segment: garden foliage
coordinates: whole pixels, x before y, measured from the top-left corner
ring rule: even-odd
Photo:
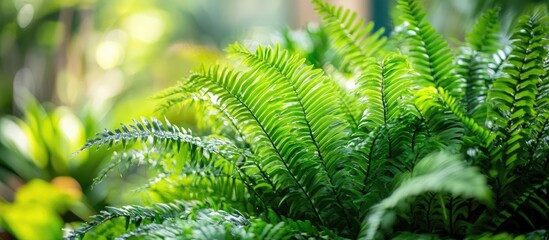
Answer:
[[[199,136],[166,120],[146,119],[103,132],[87,143],[83,150],[103,146],[123,145],[124,149],[97,179],[102,178],[119,165],[146,163],[156,175],[145,187],[158,202],[148,206],[110,207],[70,234],[67,239],[100,234],[124,239],[132,236],[200,238],[274,239],[305,238],[384,238],[455,237],[489,236],[505,232],[509,234],[547,234],[549,219],[549,61],[547,45],[549,18],[546,11],[538,9],[520,18],[512,33],[509,46],[501,40],[497,9],[487,10],[459,49],[452,49],[430,24],[417,0],[398,0],[399,29],[387,40],[380,31],[372,32],[372,24],[365,25],[350,11],[329,5],[321,0],[313,0],[338,60],[338,65],[325,64],[325,69],[318,68],[299,55],[280,46],[261,46],[252,50],[237,42],[226,49],[236,64],[208,66],[160,95],[163,109],[187,102],[202,106],[210,135]],[[393,44],[399,39],[404,39],[404,44]]]

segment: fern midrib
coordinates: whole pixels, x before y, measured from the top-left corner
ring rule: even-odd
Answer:
[[[428,137],[432,137],[432,133],[430,129],[427,121],[425,117],[421,111],[418,108],[416,104],[413,104],[414,107],[420,118],[422,126],[423,124],[426,131]]]
[[[340,97],[341,98],[339,98],[341,102],[345,108],[346,111],[348,116],[349,116],[353,127],[356,129],[357,129],[359,125],[359,121],[356,120],[354,115],[353,112],[345,100]]]
[[[365,175],[364,182],[362,190],[362,193],[367,194],[365,193],[369,192],[372,185],[371,185],[367,188],[371,171],[371,167],[373,156],[374,149],[376,145],[375,142],[376,142],[379,135],[380,134],[375,134],[375,136],[373,140],[372,139],[372,144],[370,144],[370,150],[368,154],[368,160],[367,158],[368,164]]]
[[[314,204],[312,199],[302,185],[297,179],[291,169],[286,162],[280,151],[275,144],[273,140],[268,132],[262,124],[249,106],[241,100],[238,96],[234,94],[228,89],[224,86],[220,84],[216,81],[209,79],[212,82],[227,92],[231,96],[237,100],[242,106],[244,106],[261,129],[269,141],[269,142],[275,151],[278,157],[294,182],[298,186],[300,190],[305,196],[307,200],[315,215],[322,225],[324,222]]]
[[[389,151],[388,152],[388,158],[392,158],[393,153],[393,149],[391,135],[388,128],[387,115],[387,110],[388,110],[386,97],[387,97],[385,90],[386,79],[387,79],[385,66],[384,64],[380,64],[381,72],[381,80],[380,92],[382,104],[383,112],[383,118],[384,128],[387,133],[388,147]]]
[[[285,196],[279,191],[279,190],[268,176],[266,172],[263,169],[258,162],[254,161],[254,165],[258,168],[259,172],[261,175],[268,183],[275,192],[277,194],[278,194],[281,199]]]

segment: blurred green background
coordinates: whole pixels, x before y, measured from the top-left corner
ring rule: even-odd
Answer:
[[[62,236],[61,228],[67,224],[84,220],[107,204],[114,204],[126,201],[115,191],[128,182],[121,178],[113,178],[92,188],[93,179],[106,164],[110,158],[105,149],[91,155],[87,152],[74,154],[86,141],[104,128],[109,128],[138,117],[154,115],[157,104],[151,97],[160,90],[173,85],[198,67],[225,60],[222,50],[227,44],[238,40],[249,46],[279,42],[304,55],[313,63],[321,65],[330,51],[320,29],[306,23],[319,21],[307,0],[294,1],[290,0],[139,0],[1,0],[0,5],[0,239],[18,238],[23,239],[58,239]],[[425,1],[433,25],[451,41],[461,41],[480,13],[490,7],[499,6],[503,9],[501,18],[504,32],[513,24],[512,19],[533,4],[544,2],[540,0],[523,1],[505,0],[495,1],[453,0],[449,1]],[[378,0],[331,0],[333,4],[344,5],[357,11],[359,15],[388,29],[385,34],[390,34],[392,1]],[[170,121],[195,129],[198,125],[192,109],[184,107],[167,113]],[[51,234],[32,235],[38,232],[47,232]]]

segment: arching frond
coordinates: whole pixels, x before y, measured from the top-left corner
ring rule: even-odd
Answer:
[[[545,29],[548,24],[547,17],[539,13],[529,16],[525,16],[521,18],[515,32],[512,37],[513,43],[513,49],[508,61],[512,64],[504,69],[505,75],[497,79],[490,91],[488,95],[488,100],[492,105],[492,111],[490,111],[489,119],[496,127],[497,134],[500,135],[503,146],[500,151],[496,153],[501,159],[505,159],[505,165],[508,166],[514,163],[518,158],[518,149],[525,144],[524,139],[529,133],[529,129],[525,127],[537,114],[536,107],[536,97],[538,94],[539,77],[544,73],[543,65],[543,60],[545,56],[545,49],[546,41],[544,38]]]
[[[388,55],[380,62],[371,62],[367,69],[366,74],[362,76],[359,82],[360,87],[358,89],[362,96],[366,97],[365,103],[366,107],[361,120],[361,126],[371,129],[380,126],[385,126],[388,122],[397,118],[399,114],[406,110],[412,102],[411,89],[412,84],[407,75],[409,70],[406,58],[396,55]]]
[[[321,0],[312,0],[316,7],[316,11],[321,15],[322,19],[330,38],[343,60],[344,65],[351,66],[354,68],[363,68],[365,63],[364,60],[368,57],[375,56],[379,50],[386,41],[386,38],[381,36],[385,30],[381,29],[372,34],[373,22],[365,26],[363,20],[357,20],[357,14],[347,10],[342,7],[335,7]]]
[[[410,58],[415,70],[421,75],[417,79],[416,84],[423,87],[441,87],[447,91],[453,97],[460,99],[463,94],[462,88],[463,80],[459,78],[455,77],[455,67],[452,62],[453,56],[448,45],[440,35],[436,33],[434,29],[426,19],[426,14],[421,10],[419,1],[413,0],[399,0],[397,8],[401,10],[401,19],[409,26],[409,30],[406,36],[410,53]]]
[[[476,168],[466,166],[457,156],[443,153],[429,155],[416,164],[412,172],[409,173],[391,195],[376,205],[363,225],[360,236],[361,239],[374,239],[379,234],[378,229],[383,226],[385,228],[392,224],[394,216],[393,209],[408,199],[427,192],[448,192],[455,196],[461,196],[469,198],[474,198],[484,201],[489,201],[490,197],[490,191],[487,185],[484,176],[478,172]]]
[[[542,188],[546,190],[549,185],[549,176],[541,182],[531,185],[524,189],[516,189],[517,194],[514,199],[505,203],[505,206],[500,208],[487,210],[486,214],[481,215],[475,222],[470,230],[474,233],[489,231],[493,232],[498,230],[502,225],[503,223],[513,217],[516,217],[518,213],[524,205],[536,198],[539,192],[543,192]],[[549,210],[549,206],[546,199],[541,199],[541,206],[538,213],[545,213]],[[527,221],[531,220],[526,216]]]
[[[467,35],[466,40],[468,45],[475,51],[483,53],[489,53],[489,54],[497,52],[500,48],[499,41],[499,36],[498,36],[500,28],[498,14],[499,16],[500,8],[487,10],[478,20],[472,31]]]
[[[463,125],[458,118],[446,104],[448,101],[444,102],[442,98],[443,96],[447,96],[444,89],[438,88],[443,90],[442,93],[432,87],[428,87],[417,91],[415,91],[416,99],[415,103],[418,109],[422,114],[432,136],[437,139],[436,141],[440,145],[439,150],[445,149],[455,151],[459,148],[462,142],[462,138],[465,132]],[[470,122],[464,118],[465,122]]]
[[[132,223],[139,227],[144,222],[155,223],[159,223],[167,219],[176,218],[185,214],[187,209],[192,208],[191,203],[179,202],[172,202],[174,203],[156,204],[151,207],[147,207],[135,205],[130,205],[122,207],[108,207],[97,215],[92,217],[93,220],[87,223],[80,228],[73,231],[63,238],[66,239],[77,239],[77,237],[82,236],[87,232],[90,231],[97,226],[112,219],[122,217],[126,219],[126,229]]]
[[[312,159],[306,157],[306,148],[301,141],[297,141],[296,134],[292,132],[296,129],[295,122],[303,121],[301,110],[297,104],[287,104],[282,100],[295,98],[293,90],[289,86],[270,82],[256,76],[254,71],[241,75],[229,69],[216,66],[207,71],[191,76],[190,83],[193,87],[217,96],[224,106],[228,106],[229,113],[244,127],[248,127],[244,131],[248,139],[253,139],[256,143],[252,147],[259,156],[260,164],[267,172],[278,191],[286,191],[288,196],[278,201],[288,201],[290,205],[289,213],[298,214],[313,214],[308,218],[323,222],[315,203],[319,197],[324,195],[323,190],[316,182],[319,172],[310,170],[319,168],[319,164]]]
[[[414,114],[413,99],[411,92],[412,86],[412,82],[409,75],[410,69],[406,58],[398,55],[388,54],[382,61],[378,62],[372,60],[365,74],[358,80],[359,86],[357,90],[365,99],[364,101],[365,109],[359,126],[367,132],[374,132],[375,129],[382,129],[378,133],[376,146],[371,146],[379,150],[383,149],[383,155],[371,155],[371,150],[368,155],[374,158],[395,158],[402,154],[406,148],[410,148],[411,138],[411,132],[406,130],[407,124],[402,120],[406,119],[404,115]]]
[[[346,212],[343,199],[353,199],[357,196],[347,196],[351,193],[345,188],[357,188],[362,182],[357,170],[353,169],[355,163],[349,161],[348,151],[343,147],[350,133],[349,127],[343,119],[343,114],[340,110],[341,104],[337,95],[337,91],[334,87],[335,83],[331,82],[319,69],[314,69],[310,66],[303,66],[304,60],[278,48],[258,48],[255,53],[251,53],[243,46],[237,44],[230,46],[230,52],[244,59],[245,63],[254,69],[263,70],[264,74],[258,75],[264,79],[268,79],[277,84],[286,85],[293,90],[293,97],[285,98],[286,102],[296,104],[300,109],[301,120],[293,123],[296,128],[297,137],[309,147],[309,154],[302,156],[314,159],[320,164],[319,178],[317,184],[326,189],[328,194],[322,202],[327,205],[317,205],[326,216],[342,215],[347,225],[351,225],[351,219]],[[331,204],[335,204],[337,211],[332,210]],[[354,178],[348,179],[353,174]],[[337,224],[342,223],[338,220]]]
[[[94,147],[92,146],[100,147],[106,145],[110,148],[114,145],[120,144],[124,147],[129,144],[139,141],[144,142],[151,141],[153,146],[170,147],[174,147],[179,151],[184,144],[190,146],[199,147],[207,151],[218,154],[224,155],[228,157],[233,157],[239,154],[238,150],[225,142],[218,139],[210,139],[206,141],[198,137],[192,136],[191,131],[184,129],[172,124],[166,120],[166,125],[152,117],[150,121],[142,117],[141,122],[134,120],[134,125],[129,125],[121,124],[120,128],[113,131],[107,129],[102,133],[98,133],[96,138],[88,141],[79,151],[82,151]]]
[[[457,58],[457,72],[461,77],[465,79],[465,92],[462,100],[465,106],[466,113],[474,118],[478,122],[483,124],[486,120],[486,110],[485,102],[487,91],[491,84],[489,80],[490,78],[489,66],[491,54],[495,54],[499,48],[499,28],[498,17],[499,9],[490,9],[479,18],[472,32],[467,35],[467,47],[462,48],[462,52]]]

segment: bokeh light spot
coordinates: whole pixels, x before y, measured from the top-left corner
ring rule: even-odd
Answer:
[[[158,40],[165,31],[166,26],[162,19],[160,15],[155,13],[140,13],[130,16],[127,20],[127,27],[129,32],[132,37],[139,41],[147,43],[152,43]]]
[[[99,66],[104,69],[107,70],[111,69],[115,67],[122,62],[123,56],[124,51],[121,44],[115,41],[108,40],[99,44],[96,51],[96,60]]]
[[[32,5],[27,3],[28,4],[24,4],[20,9],[17,15],[17,22],[19,26],[19,27],[24,28],[28,26],[31,22],[34,16],[34,8]]]

